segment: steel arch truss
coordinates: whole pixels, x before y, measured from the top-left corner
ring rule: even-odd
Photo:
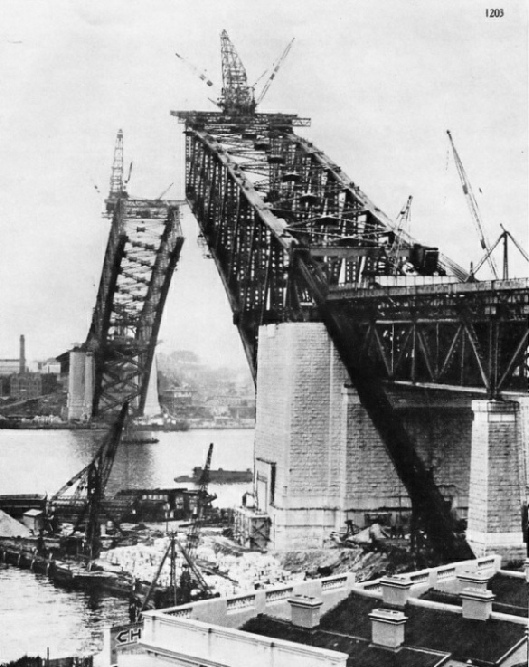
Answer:
[[[114,414],[126,400],[130,402],[132,414],[141,414],[144,408],[152,363],[163,310],[172,277],[178,261],[183,242],[178,201],[157,201],[120,198],[116,205],[105,255],[103,270],[91,326],[85,345],[86,349],[94,353],[95,363],[93,417],[104,417]]]
[[[426,247],[397,228],[330,158],[292,130],[297,125],[308,125],[308,121],[294,116],[261,114],[245,118],[195,112],[173,112],[186,126],[186,194],[223,281],[252,368],[255,374],[257,335],[260,324],[321,317],[312,295],[293,267],[292,250],[306,248],[325,280],[330,305],[355,322],[371,367],[381,378],[394,381],[421,382],[484,389],[493,397],[503,390],[525,390],[527,381],[527,346],[528,287],[523,281],[469,282],[468,274],[435,248]],[[404,283],[406,287],[379,288],[382,281]],[[419,286],[423,277],[438,284]]]

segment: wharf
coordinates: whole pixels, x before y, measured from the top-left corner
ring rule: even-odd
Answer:
[[[16,420],[9,420],[0,420],[0,430],[51,430],[92,431],[102,431],[106,430],[107,426],[97,423],[92,424],[88,423],[79,424],[62,422],[60,423],[45,423],[23,422]]]
[[[89,589],[98,588],[112,595],[128,597],[133,592],[134,582],[131,575],[124,572],[118,573],[95,570],[87,571],[82,562],[77,560],[62,560],[56,557],[54,547],[50,548],[46,555],[38,554],[37,549],[37,539],[25,538],[10,539],[6,538],[0,538],[0,567],[8,565],[29,570],[47,576],[49,580],[61,587],[81,589]]]

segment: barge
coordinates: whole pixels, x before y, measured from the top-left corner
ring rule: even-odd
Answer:
[[[239,470],[226,470],[219,468],[217,469],[210,469],[208,472],[208,482],[215,484],[238,484],[249,483],[253,481],[253,471],[249,468],[243,471]],[[203,468],[199,466],[193,468],[193,472],[191,476],[180,476],[173,478],[176,483],[191,483],[198,484],[202,478]]]
[[[97,589],[114,596],[128,598],[133,593],[142,594],[147,590],[149,582],[136,582],[129,573],[106,571],[96,564],[87,570],[84,561],[75,559],[63,560],[55,555],[55,549],[50,549],[39,553],[36,544],[37,540],[16,540],[0,538],[0,567],[6,567],[11,566],[32,571],[47,576],[49,580],[58,586],[65,588],[87,590]]]

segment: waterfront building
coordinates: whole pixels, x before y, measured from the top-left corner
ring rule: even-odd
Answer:
[[[18,400],[39,398],[39,396],[53,392],[57,386],[57,376],[53,374],[47,374],[43,375],[39,373],[16,373],[10,376],[10,397]]]
[[[149,667],[220,665],[224,667],[302,667],[344,667],[348,665],[363,667],[453,667],[473,664],[508,667],[527,664],[527,603],[525,574],[500,570],[501,558],[494,554],[475,560],[455,563],[369,582],[355,583],[355,574],[348,573],[317,580],[309,580],[225,598],[219,598],[146,613],[141,640],[127,646],[110,657],[108,642],[106,658],[121,667]]]

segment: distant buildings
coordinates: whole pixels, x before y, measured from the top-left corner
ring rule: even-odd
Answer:
[[[178,351],[167,355],[157,355],[160,401],[165,410],[175,418],[187,420],[191,428],[195,427],[210,428],[224,428],[253,427],[255,418],[255,390],[249,374],[230,368],[212,368],[202,363],[194,353],[186,351]]]
[[[14,373],[19,373],[19,359],[0,359],[0,376],[9,376]]]
[[[45,361],[37,362],[38,372],[28,372],[25,348],[25,336],[21,334],[19,345],[19,357],[15,359],[0,359],[0,397],[12,399],[16,401],[34,399],[46,394],[56,391],[61,368],[60,364],[55,358],[50,358]]]
[[[60,375],[61,371],[61,365],[59,361],[55,358],[51,358],[45,361],[41,361],[37,362],[38,372],[42,374],[51,374]]]
[[[175,387],[171,387],[160,392],[160,398],[161,402],[167,409],[170,413],[176,416],[184,416],[192,405],[195,392],[189,388]]]
[[[25,336],[21,334],[19,344],[19,357],[16,359],[0,359],[0,376],[9,376],[14,373],[24,373],[27,371],[25,355]]]
[[[10,376],[10,397],[18,400],[33,399],[56,390],[57,386],[57,375],[49,373],[45,374],[37,373],[16,373]]]

